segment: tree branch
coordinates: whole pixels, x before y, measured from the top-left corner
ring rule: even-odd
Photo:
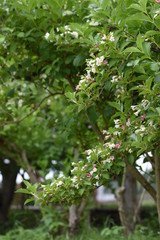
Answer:
[[[155,190],[151,185],[139,172],[132,164],[130,164],[128,160],[124,159],[123,159],[126,164],[128,170],[136,180],[140,182],[140,183],[147,191],[152,197],[156,203],[156,192]]]
[[[58,92],[54,93],[53,95],[53,93],[46,96],[42,99],[32,111],[20,119],[15,121],[9,121],[4,123],[0,123],[0,127],[2,127],[6,125],[12,124],[16,124],[21,122],[30,116],[39,109],[42,103],[47,99],[52,96],[53,96],[60,94],[64,94],[61,92]]]

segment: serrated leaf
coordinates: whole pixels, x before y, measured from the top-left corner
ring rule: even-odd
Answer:
[[[128,18],[129,21],[144,21],[151,22],[152,24],[152,19],[148,16],[143,13],[138,13],[136,14],[135,14],[129,17]]]
[[[143,67],[138,65],[137,64],[134,68],[134,72],[145,74],[146,74],[146,73]]]
[[[142,12],[145,12],[142,6],[138,4],[132,4],[127,8],[131,9],[130,8],[138,10]]]
[[[160,33],[160,32],[152,30],[148,31],[145,33],[146,38],[147,37],[149,37],[155,35],[159,35]]]
[[[134,47],[130,47],[126,48],[123,52],[126,53],[129,52],[127,53],[133,52],[142,53],[138,48]]]
[[[31,194],[29,193],[31,192],[26,189],[21,188],[17,190],[16,189],[16,193],[20,193]]]

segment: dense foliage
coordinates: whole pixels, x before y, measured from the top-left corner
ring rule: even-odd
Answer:
[[[40,157],[47,154],[55,154],[50,140],[44,143],[43,138],[51,139],[53,123],[50,119],[55,113],[57,107],[59,116],[65,124],[55,125],[54,131],[63,130],[67,123],[67,117],[72,119],[65,149],[71,145],[74,149],[78,147],[79,157],[72,164],[71,176],[63,176],[53,180],[52,184],[32,185],[26,182],[27,189],[18,191],[29,193],[34,196],[28,201],[36,199],[36,203],[46,204],[47,202],[70,204],[77,202],[81,199],[87,197],[93,190],[101,185],[106,184],[121,173],[126,166],[133,173],[135,178],[145,187],[146,183],[144,184],[136,169],[136,160],[139,155],[145,154],[145,161],[151,162],[155,176],[157,188],[157,194],[151,186],[147,189],[159,206],[160,200],[160,179],[159,168],[160,144],[159,140],[160,128],[160,75],[159,64],[160,18],[159,1],[149,0],[130,1],[132,0],[118,1],[105,0],[67,1],[25,0],[21,1],[4,1],[1,5],[1,33],[0,38],[1,60],[1,103],[1,135],[6,137],[9,141],[15,138],[15,134],[20,131],[17,145],[22,145],[22,149],[35,144]],[[56,101],[49,106],[45,106],[43,111],[38,111],[42,101],[51,98]],[[23,145],[21,132],[26,128],[31,130],[25,136],[27,144]],[[27,114],[31,115],[25,121],[21,121]],[[32,154],[33,159],[38,160],[37,155]],[[63,115],[59,113],[63,107]],[[30,142],[30,134],[34,134]],[[160,222],[160,208],[158,206],[159,216]],[[40,145],[36,144],[38,139]],[[151,152],[152,156],[147,153]]]

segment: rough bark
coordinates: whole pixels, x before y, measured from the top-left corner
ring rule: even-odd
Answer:
[[[160,224],[160,155],[158,151],[160,150],[158,149],[156,149],[154,153],[155,167],[155,172],[156,184],[156,188],[157,196],[156,194],[157,200],[157,206],[158,216],[159,226]]]
[[[0,222],[3,223],[7,220],[8,212],[13,198],[16,182],[16,178],[19,170],[17,166],[13,163],[7,165],[4,165],[2,168],[1,166],[1,171],[3,178],[1,191],[0,206]]]
[[[124,231],[127,236],[134,231],[135,225],[137,221],[138,216],[138,212],[136,216],[137,217],[135,222],[134,219],[137,203],[137,190],[136,181],[134,177],[128,172],[127,173],[125,168],[124,172],[121,186],[117,192],[118,198],[118,206],[120,218],[123,228],[124,226]]]
[[[86,201],[84,200],[83,199],[79,207],[76,207],[76,205],[71,205],[71,207],[69,209],[69,231],[70,237],[73,237],[78,232],[79,228],[79,223],[83,212],[86,205]]]
[[[76,205],[71,205],[69,209],[69,233],[71,237],[74,236],[77,231],[77,220],[78,222],[77,215],[77,210]]]
[[[23,150],[21,154],[22,156],[23,163],[25,164],[25,170],[28,174],[30,177],[30,181],[33,185],[34,184],[37,182],[37,179],[30,165],[25,151]]]

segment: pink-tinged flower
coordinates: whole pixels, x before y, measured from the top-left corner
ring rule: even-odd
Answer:
[[[78,84],[75,88],[75,89],[77,92],[79,88]]]
[[[107,143],[105,143],[104,146],[107,147]]]
[[[98,46],[98,44],[95,44],[95,48],[99,47]]]
[[[125,130],[125,125],[122,125],[121,129],[122,127],[122,130]]]
[[[103,63],[105,65],[108,63],[107,60],[104,60]]]
[[[121,143],[117,143],[114,147],[116,149],[120,149],[121,147]]]
[[[105,130],[103,130],[103,135],[107,134],[107,131]]]
[[[47,195],[51,198],[52,198],[52,194]]]
[[[84,153],[87,154],[88,154],[88,150],[85,150]]]
[[[91,174],[90,173],[86,173],[86,177],[89,178],[91,177]]]
[[[94,53],[92,51],[90,55],[92,58],[94,55]]]
[[[92,83],[96,82],[94,81],[96,80],[92,79]]]
[[[110,137],[110,135],[106,135],[108,136],[105,136],[105,140],[108,140]]]
[[[157,4],[158,2],[159,4],[160,0],[156,0]]]
[[[146,116],[146,114],[142,114],[144,115],[140,116],[140,120],[144,121],[144,120]]]
[[[93,168],[97,167],[96,166],[96,164],[92,164]]]
[[[130,126],[130,118],[128,118],[126,124],[128,126]]]

